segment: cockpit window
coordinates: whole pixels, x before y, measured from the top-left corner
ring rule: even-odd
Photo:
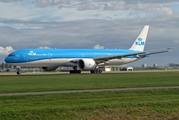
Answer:
[[[14,54],[10,54],[7,56],[11,57],[15,57],[15,55]]]

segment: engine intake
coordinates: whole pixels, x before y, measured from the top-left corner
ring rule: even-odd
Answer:
[[[78,61],[78,67],[82,70],[93,70],[96,66],[97,65],[95,61],[92,59],[82,59]]]

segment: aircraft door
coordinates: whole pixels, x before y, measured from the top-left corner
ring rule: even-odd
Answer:
[[[24,60],[27,61],[28,61],[28,54],[26,52],[24,55]]]
[[[51,59],[52,55],[51,53],[48,53],[48,59]]]

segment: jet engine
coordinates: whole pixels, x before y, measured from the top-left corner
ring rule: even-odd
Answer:
[[[49,66],[47,67],[43,67],[41,68],[45,71],[54,71],[59,67],[57,66]]]
[[[80,61],[79,59],[77,66],[78,64],[78,68],[80,68],[82,70],[91,70],[95,69],[96,65],[97,65],[95,61],[92,59],[81,59]]]

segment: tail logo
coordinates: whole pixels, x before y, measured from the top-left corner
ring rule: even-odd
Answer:
[[[138,38],[138,41],[142,41],[142,38]]]
[[[141,41],[143,40],[141,37],[137,39],[139,41],[136,41],[136,45],[143,46],[145,45],[145,42]]]

